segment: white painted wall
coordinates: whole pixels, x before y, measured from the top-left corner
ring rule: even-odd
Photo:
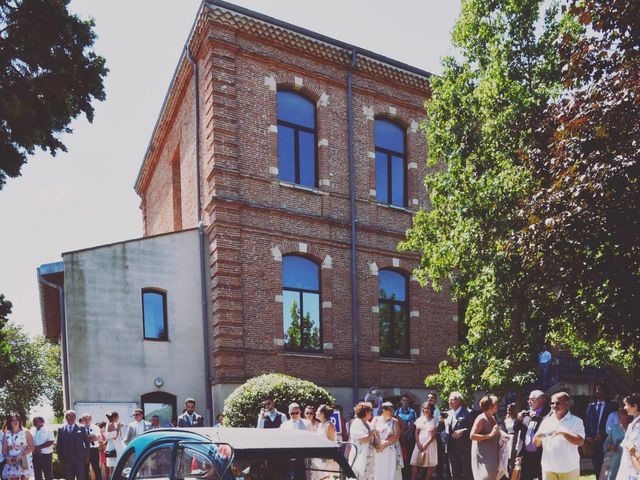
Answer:
[[[140,395],[155,391],[165,391],[177,396],[177,414],[181,412],[185,397],[193,397],[197,403],[196,411],[205,415],[204,353],[202,327],[200,272],[197,229],[135,240],[63,254],[69,362],[70,405],[79,402],[140,402]],[[141,290],[146,287],[156,287],[167,291],[168,342],[143,340],[142,300]],[[162,377],[164,384],[160,389],[154,386],[155,377]]]

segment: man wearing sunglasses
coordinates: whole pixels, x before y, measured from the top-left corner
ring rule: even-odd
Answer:
[[[286,415],[276,410],[274,399],[270,397],[266,397],[263,402],[263,407],[258,417],[257,428],[263,428],[267,429],[272,428],[278,428],[287,421]]]
[[[294,403],[289,404],[289,413],[290,419],[286,421],[282,424],[281,428],[285,430],[307,430],[307,425],[305,421],[301,417],[301,409],[298,403]]]
[[[578,480],[580,475],[580,457],[578,448],[584,444],[585,430],[583,420],[569,413],[570,397],[567,392],[560,392],[553,395],[550,403],[552,413],[543,420],[534,438],[535,447],[543,447],[541,461],[543,476],[543,480]]]

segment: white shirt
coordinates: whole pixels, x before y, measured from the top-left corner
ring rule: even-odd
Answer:
[[[101,434],[100,429],[95,425],[91,424],[88,428],[89,428],[88,436],[95,436],[99,438]],[[90,442],[91,444],[91,448],[99,448],[99,441],[93,441],[95,442]],[[82,427],[85,428],[87,427]]]
[[[281,428],[285,430],[308,430],[307,424],[305,420],[301,419],[300,419],[296,421],[292,420],[288,420],[283,423],[280,428]]]
[[[132,429],[135,433],[134,437],[140,435],[145,432],[145,421],[140,421],[134,420],[128,424],[128,429]]]
[[[577,445],[573,445],[563,436],[554,436],[550,435],[541,438],[543,448],[541,464],[543,472],[564,473],[572,471],[580,468],[580,457]],[[583,420],[568,412],[562,419],[558,420],[554,413],[544,418],[538,430],[538,434],[542,433],[547,434],[555,432],[567,432],[585,438],[585,430]]]
[[[43,425],[39,430],[34,427],[30,428],[30,432],[33,438],[34,446],[39,446],[44,444],[50,441],[55,441],[53,432],[48,429]],[[42,454],[51,454],[53,451],[53,446],[49,446],[40,450]]]

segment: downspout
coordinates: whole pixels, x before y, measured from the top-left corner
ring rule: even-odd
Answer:
[[[61,324],[61,351],[63,372],[63,410],[67,410],[70,409],[69,379],[68,356],[67,333],[64,298],[64,288],[61,286],[46,280],[40,273],[40,269],[38,267],[37,274],[39,283],[57,290],[59,297],[59,304]]]
[[[205,236],[204,226],[202,220],[201,176],[200,131],[200,119],[199,70],[197,62],[192,58],[191,51],[187,45],[185,49],[187,59],[193,67],[194,80],[195,112],[195,138],[196,160],[196,183],[197,207],[196,214],[199,238],[200,267],[201,283],[201,303],[203,334],[204,352],[204,361],[205,395],[206,401],[205,426],[212,426],[213,412],[212,414],[213,405],[211,387],[210,348],[209,335],[206,263]]]
[[[353,341],[352,345],[353,365],[353,404],[356,405],[359,400],[359,376],[360,372],[359,365],[359,346],[358,323],[358,303],[357,262],[356,211],[355,168],[353,123],[353,70],[356,66],[357,54],[357,49],[353,48],[351,52],[351,62],[349,66],[347,79],[348,87],[348,151],[349,173],[350,205],[351,233],[351,273],[352,333]]]

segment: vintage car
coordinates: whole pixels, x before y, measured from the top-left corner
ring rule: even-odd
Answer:
[[[238,428],[224,428],[188,428],[151,430],[135,438],[123,452],[110,480],[142,480],[147,479],[172,480],[325,480],[356,478],[343,453],[344,447],[309,432],[293,430]]]

